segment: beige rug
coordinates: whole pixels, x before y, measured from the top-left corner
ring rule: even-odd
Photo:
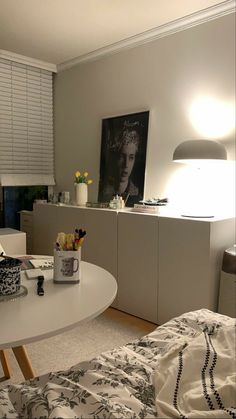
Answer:
[[[118,317],[110,316],[107,312],[94,319],[69,331],[51,338],[30,344],[26,345],[27,351],[36,375],[41,375],[50,371],[55,371],[68,368],[81,361],[88,360],[103,352],[125,344],[147,334],[142,327],[139,327],[137,323],[121,321]],[[18,383],[24,381],[22,374],[11,350],[8,350],[12,371],[12,375],[11,379],[0,383],[1,387],[7,384],[14,383]],[[0,364],[0,378],[3,374]]]

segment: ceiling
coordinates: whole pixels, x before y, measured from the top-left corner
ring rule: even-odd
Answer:
[[[141,33],[159,27],[175,20],[216,5],[229,3],[229,0],[223,2],[218,0],[0,0],[0,49],[5,50],[40,60],[56,64],[62,63],[114,44]]]

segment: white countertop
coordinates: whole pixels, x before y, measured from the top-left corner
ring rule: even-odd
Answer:
[[[172,208],[168,204],[165,206],[159,206],[156,213],[152,214],[153,213],[145,213],[133,210],[135,209],[128,207],[122,209],[100,208],[89,207],[83,206],[78,206],[71,204],[64,204],[60,203],[56,204],[50,203],[39,203],[33,205],[39,205],[59,207],[66,207],[76,209],[92,211],[96,210],[97,211],[104,211],[120,213],[124,213],[137,214],[147,216],[169,218],[173,218],[185,220],[191,220],[208,222],[212,222],[229,219],[235,218],[235,215],[217,215],[213,217],[204,217],[206,218],[198,217],[188,217],[183,215]]]

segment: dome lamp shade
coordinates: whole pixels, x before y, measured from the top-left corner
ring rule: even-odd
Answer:
[[[173,156],[173,161],[187,164],[192,162],[194,160],[227,160],[227,153],[225,147],[220,143],[216,141],[203,139],[197,140],[188,140],[183,142],[178,145],[174,151]]]

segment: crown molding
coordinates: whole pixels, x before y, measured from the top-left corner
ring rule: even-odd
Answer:
[[[136,47],[163,37],[171,35],[177,32],[185,30],[195,26],[223,16],[235,12],[235,0],[227,0],[219,4],[194,13],[165,24],[115,43],[80,56],[57,65],[57,71],[59,72],[65,70],[82,63],[99,59],[99,58],[113,54],[129,48]]]
[[[46,70],[57,73],[57,66],[54,64],[46,62],[36,59],[25,56],[8,51],[0,49],[0,58],[6,59],[9,60],[28,65]]]

